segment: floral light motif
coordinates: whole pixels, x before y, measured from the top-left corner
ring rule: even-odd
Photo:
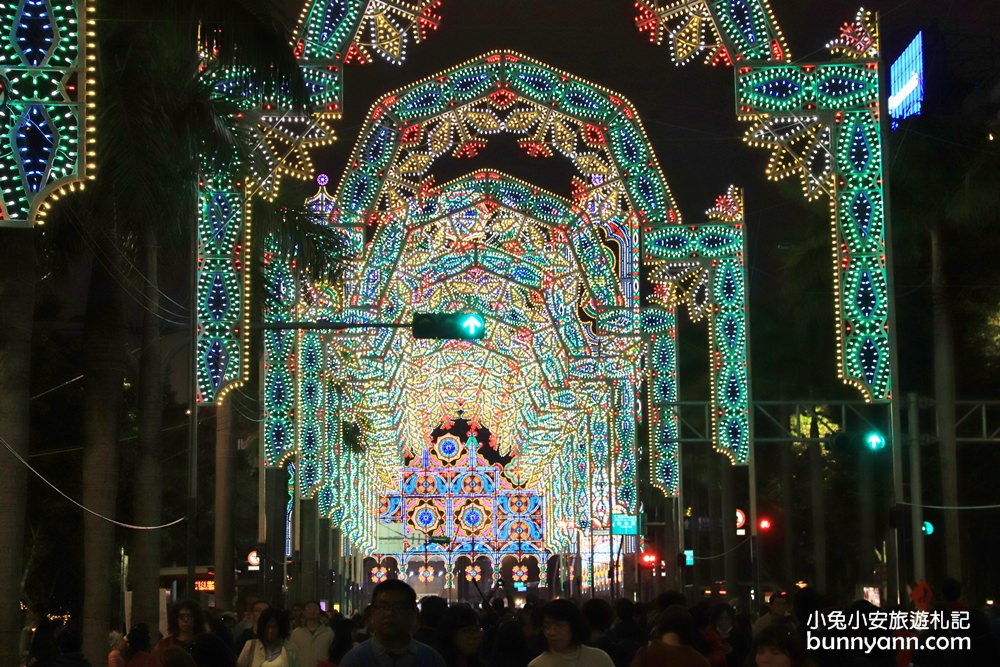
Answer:
[[[372,567],[370,579],[373,583],[377,584],[387,580],[388,578],[388,569],[382,566]]]
[[[478,565],[471,565],[465,567],[464,575],[467,582],[478,582],[482,580],[482,568]]]

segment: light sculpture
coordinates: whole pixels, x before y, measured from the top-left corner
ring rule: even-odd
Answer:
[[[94,6],[89,0],[8,0],[0,3],[0,23],[6,37],[0,41],[0,127],[4,129],[0,145],[0,227],[28,227],[43,223],[53,202],[63,195],[83,188],[87,179],[94,177],[96,155],[94,81]]]
[[[513,456],[500,456],[475,423],[459,418],[437,428],[421,448],[405,451],[405,461],[390,492],[380,495],[378,520],[390,527],[389,533],[401,536],[399,551],[388,552],[379,547],[379,558],[389,554],[402,564],[425,561],[431,558],[444,560],[446,572],[453,572],[458,559],[486,557],[496,569],[504,557],[531,558],[542,564],[548,556],[544,536],[544,504],[542,496],[511,476],[509,470]],[[480,580],[481,568],[468,566],[465,571],[467,581]],[[445,538],[442,544],[432,538]]]
[[[738,463],[746,460],[747,409],[741,203],[736,192],[720,199],[718,219],[692,228],[683,225],[632,106],[615,94],[515,53],[496,51],[383,98],[374,107],[335,199],[330,225],[351,235],[349,246],[365,250],[342,290],[301,283],[280,288],[284,297],[270,321],[331,319],[356,322],[406,322],[414,310],[433,312],[468,308],[487,315],[489,335],[482,341],[414,341],[404,332],[376,328],[353,336],[324,335],[328,379],[319,386],[334,387],[344,419],[366,423],[363,445],[347,449],[335,430],[328,430],[338,451],[320,483],[302,485],[303,494],[318,496],[322,512],[340,521],[349,540],[380,554],[372,510],[358,509],[356,488],[394,488],[401,458],[421,451],[428,429],[463,415],[494,430],[497,451],[512,458],[504,473],[514,486],[535,486],[545,502],[545,544],[551,550],[567,551],[575,533],[609,527],[612,512],[631,511],[635,505],[635,427],[642,414],[637,397],[644,374],[642,359],[651,336],[674,340],[664,325],[683,300],[664,279],[662,308],[640,315],[638,284],[641,262],[663,271],[703,273],[712,291],[698,295],[700,314],[720,323],[711,366],[720,383],[719,442]],[[563,156],[577,167],[570,201],[495,172],[482,171],[437,187],[426,175],[442,154],[472,155],[500,133],[512,134],[529,156]],[[291,403],[265,406],[265,450],[271,465],[286,459],[301,446],[288,440],[288,414],[309,415],[279,385],[276,397]],[[299,376],[299,392],[308,373],[293,369],[307,358],[294,349],[283,353],[284,335],[267,361],[277,375]],[[456,519],[445,504],[427,501],[405,518],[440,531]],[[670,440],[658,443],[656,481],[666,492],[674,492],[676,462]],[[681,260],[655,245],[672,233],[690,245]],[[269,274],[295,280],[277,260]],[[610,544],[595,544],[593,552],[611,557]],[[584,574],[606,565],[586,562]],[[322,192],[309,201],[327,201]]]
[[[389,3],[378,0],[309,0],[304,7],[293,42],[310,98],[311,113],[294,110],[280,80],[261,87],[254,84],[245,69],[206,66],[204,77],[213,83],[216,97],[239,109],[237,116],[257,147],[251,159],[243,163],[234,156],[203,156],[200,188],[198,250],[198,316],[197,399],[204,403],[216,403],[245,381],[251,368],[246,361],[249,343],[248,303],[250,272],[245,265],[251,249],[251,205],[254,198],[273,201],[285,176],[305,181],[315,175],[310,153],[336,139],[332,123],[341,116],[343,63],[368,61],[374,52],[398,65],[405,57],[405,46],[410,38],[419,43],[441,20],[435,13],[439,0]]]
[[[872,13],[860,10],[854,20],[844,23],[839,36],[826,46],[839,61],[790,65],[788,51],[766,0],[704,0],[693,2],[642,1],[637,3],[637,27],[658,44],[669,36],[674,63],[685,64],[697,53],[707,52],[709,62],[733,66],[736,82],[736,107],[739,118],[751,124],[744,137],[749,144],[771,150],[767,175],[772,181],[798,175],[807,199],[829,198],[830,203],[839,377],[857,389],[867,401],[888,401],[891,397],[889,315],[889,277],[887,273],[880,120],[879,44],[877,22]]]

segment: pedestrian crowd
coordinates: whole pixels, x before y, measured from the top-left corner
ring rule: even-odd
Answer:
[[[679,592],[666,592],[647,605],[620,598],[613,604],[605,599],[536,601],[529,596],[523,608],[511,609],[501,597],[485,601],[477,608],[464,603],[451,605],[441,597],[429,596],[419,601],[414,590],[402,580],[387,580],[376,586],[365,612],[348,617],[324,610],[313,600],[286,611],[251,598],[240,621],[234,614],[217,614],[190,601],[176,602],[168,612],[168,635],[152,643],[149,628],[138,624],[126,634],[111,633],[108,667],[981,667],[1000,664],[1000,616],[965,607],[955,582],[946,582],[938,613],[968,612],[969,623],[960,633],[972,642],[958,651],[811,647],[807,630],[818,614],[872,613],[876,608],[863,600],[841,609],[829,606],[811,589],[771,595],[766,610],[755,619],[739,605],[705,599],[690,606]],[[85,667],[78,625],[49,622],[38,607],[28,613],[35,626],[25,640],[25,664],[29,667]]]

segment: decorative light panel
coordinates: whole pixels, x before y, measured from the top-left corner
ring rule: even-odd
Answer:
[[[751,124],[744,137],[748,143],[772,151],[766,174],[774,180],[798,175],[807,199],[830,198],[837,320],[838,373],[845,382],[857,388],[867,400],[884,401],[891,397],[888,283],[882,187],[882,156],[880,123],[879,38],[876,16],[863,10],[841,27],[840,34],[826,46],[840,62],[788,65],[788,52],[764,0],[676,1],[640,0],[637,4],[637,28],[657,44],[669,36],[673,58],[679,65],[704,52],[712,64],[722,63],[734,66],[737,114]],[[670,276],[682,288],[696,289],[698,273],[693,267],[687,274]],[[671,380],[664,375],[655,380],[656,391],[665,398],[676,393]],[[658,317],[667,330],[673,313],[667,311]],[[674,353],[664,341],[658,354],[669,358]],[[670,428],[661,421],[656,428]]]
[[[439,2],[391,3],[374,0],[312,0],[305,5],[294,42],[309,95],[312,113],[295,112],[281,82],[276,80],[260,85],[246,68],[219,67],[206,60],[203,76],[212,83],[215,97],[236,107],[236,127],[247,135],[248,143],[257,147],[250,159],[242,163],[236,155],[203,155],[199,235],[202,240],[217,232],[222,217],[235,233],[226,235],[227,244],[200,242],[198,289],[198,399],[209,404],[223,400],[227,392],[245,381],[249,369],[245,361],[249,333],[246,325],[249,272],[243,271],[243,260],[249,256],[250,202],[256,197],[273,202],[284,176],[305,180],[314,176],[311,152],[336,140],[331,123],[340,117],[342,101],[342,63],[350,60],[365,61],[373,51],[394,62],[402,62],[409,34],[418,42],[440,22],[434,12]],[[33,160],[49,159],[48,153]]]
[[[639,31],[646,34],[651,42],[658,44],[668,41],[673,62],[678,65],[686,64],[700,55],[705,53],[705,63],[731,65],[734,61],[757,60],[784,60],[789,58],[787,46],[767,2],[763,0],[635,0],[636,24]]]
[[[375,558],[393,557],[403,569],[411,563],[424,564],[431,558],[443,559],[448,572],[453,571],[459,557],[474,561],[484,556],[497,570],[503,558],[513,556],[519,561],[529,557],[544,565],[548,556],[545,538],[545,506],[542,494],[512,482],[504,470],[516,458],[514,454],[497,459],[497,451],[478,439],[478,423],[460,419],[444,423],[419,445],[407,448],[405,463],[400,469],[391,491],[379,496],[379,522],[391,528],[388,534],[401,536],[386,543],[399,546],[397,551],[388,551],[380,544]],[[464,572],[468,581],[480,580],[482,568],[470,566]],[[450,539],[445,545],[429,541],[433,537]]]
[[[0,3],[0,26],[4,26],[6,38],[0,41],[0,125],[5,129],[0,144],[0,227],[24,227],[43,223],[53,201],[65,193],[83,188],[85,179],[93,179],[95,155],[93,79],[94,74],[93,7],[88,0],[10,0]]]
[[[776,180],[795,174],[801,179],[806,198],[830,197],[835,294],[837,311],[838,373],[844,381],[856,387],[868,401],[890,399],[889,303],[882,184],[882,153],[879,120],[879,82],[877,61],[859,59],[852,63],[787,66],[783,65],[747,65],[736,69],[737,103],[742,118],[752,123],[744,138],[752,145],[770,148],[772,153],[767,176]],[[877,53],[877,42],[866,52]],[[844,49],[839,40],[834,48]]]
[[[651,406],[650,431],[652,479],[656,485],[668,493],[676,489],[679,470],[676,358],[677,352],[676,311],[685,304],[694,320],[706,318],[709,324],[709,346],[711,390],[714,418],[712,423],[714,447],[736,463],[746,463],[750,454],[749,411],[750,397],[746,321],[745,233],[742,194],[732,186],[706,213],[708,222],[695,227],[667,227],[645,234],[644,246],[653,286],[649,301],[656,306],[643,311],[643,325],[649,336],[650,356],[649,394]]]

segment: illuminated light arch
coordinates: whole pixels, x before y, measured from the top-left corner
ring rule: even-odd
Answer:
[[[615,272],[618,290],[595,300],[591,295],[582,311],[592,318],[595,333],[640,343],[645,333],[669,342],[659,347],[670,350],[677,337],[673,321],[675,306],[687,302],[712,320],[718,312],[736,316],[737,326],[719,327],[727,336],[710,336],[713,373],[724,379],[723,401],[714,409],[716,442],[740,463],[748,456],[748,401],[743,274],[742,204],[734,192],[725,202],[728,218],[704,229],[683,227],[633,107],[617,96],[515,53],[490,53],[383,98],[374,107],[336,197],[333,222],[353,235],[352,247],[367,249],[366,260],[385,260],[377,272],[360,267],[343,294],[327,300],[334,310],[312,309],[308,302],[324,289],[307,288],[308,298],[296,299],[294,286],[278,290],[288,299],[277,319],[335,319],[359,322],[406,321],[409,306],[387,297],[381,276],[396,269],[398,250],[407,240],[407,225],[422,214],[438,217],[435,206],[451,200],[425,176],[436,158],[447,152],[467,156],[481,150],[492,134],[504,131],[521,137],[520,145],[531,155],[565,154],[578,169],[572,203],[541,192],[544,204],[531,214],[552,227],[568,217],[593,216],[617,250]],[[338,499],[338,490],[362,487],[377,478],[363,454],[346,452],[356,474],[364,474],[364,481],[338,470],[334,483],[319,484],[316,491],[333,519],[342,518],[348,539],[374,550],[376,538],[356,511],[355,497]],[[667,493],[676,490],[676,415],[667,406],[657,406],[659,428],[655,431],[654,480]],[[683,264],[683,268],[662,277],[662,308],[638,314],[639,251],[645,246],[648,263],[665,268]],[[387,331],[369,336],[372,353],[361,357],[348,372],[354,378],[368,377],[374,368],[368,360],[407,352],[406,337]],[[269,411],[265,419],[265,446],[270,461],[279,460],[294,443],[287,438],[293,399],[280,411]],[[494,180],[501,181],[495,201],[512,209],[533,202],[541,191],[520,183],[523,193],[506,201],[502,190],[513,186],[499,175],[494,179],[480,173],[461,185],[463,196],[486,193]],[[613,437],[605,423],[585,421],[567,449],[584,461]],[[635,415],[638,411],[636,374],[625,372],[618,389],[610,391],[616,414]],[[269,372],[292,379],[293,339],[284,334],[269,351]],[[561,490],[560,497],[591,512],[593,499],[611,495],[591,494],[591,478],[579,485]],[[578,371],[600,375],[615,367],[604,358],[569,359]],[[714,289],[682,294],[677,275],[702,275]],[[669,255],[671,239],[683,239],[688,247],[684,263]],[[360,401],[344,409],[377,420],[386,410],[363,408]],[[631,418],[620,439],[633,446],[635,422]],[[580,526],[578,513],[570,508],[564,515]],[[675,378],[671,357],[664,375]],[[391,455],[392,445],[367,443],[382,448]],[[519,261],[507,261],[507,270],[517,269]],[[729,261],[735,270],[715,270]],[[505,331],[499,319],[490,327]],[[608,520],[611,508],[600,508]],[[281,437],[271,437],[272,424]],[[363,394],[344,390],[342,396]]]
[[[597,420],[591,427],[598,433],[608,433],[607,412],[604,407],[619,399],[606,393],[602,383],[598,383],[588,391],[577,391],[581,396],[561,390],[555,398],[552,391],[546,388],[551,382],[560,383],[559,377],[549,379],[546,375],[549,371],[545,371],[530,354],[530,342],[519,345],[505,343],[500,346],[513,363],[508,367],[504,362],[505,356],[480,347],[470,351],[481,356],[489,353],[484,359],[468,361],[468,366],[479,366],[484,369],[499,368],[499,372],[489,378],[491,383],[485,391],[480,391],[478,395],[499,396],[506,390],[495,382],[499,374],[510,375],[523,366],[531,379],[520,384],[518,391],[521,395],[537,395],[536,404],[559,405],[562,410],[574,410],[588,419]],[[461,206],[452,210],[452,215],[461,218],[463,211],[473,211],[491,209],[499,215],[509,215],[510,211],[500,210],[495,201],[470,201],[466,190],[470,184],[480,182],[492,185],[494,191],[516,199],[523,197],[534,205],[546,210],[551,218],[553,203],[568,210],[570,203],[552,197],[546,193],[540,193],[523,184],[510,180],[504,181],[495,173],[486,179],[471,177],[464,182],[459,182],[443,189],[455,192],[457,199],[446,200],[452,202],[459,201]],[[400,366],[400,360],[413,345],[408,336],[393,338],[375,339],[369,352],[354,351],[352,356],[379,360],[378,366],[374,367],[368,361],[365,368],[354,368],[350,373],[352,377],[364,378],[373,373],[379,377],[389,376],[401,384],[399,376],[407,367],[406,363]],[[620,486],[629,506],[634,506],[634,455],[631,448],[631,435],[619,435],[612,429],[613,442],[629,441],[629,446],[615,454],[614,474],[621,482],[616,479],[609,479],[605,473],[606,465],[596,466],[601,474],[594,472],[586,473],[594,478],[594,486],[602,497],[609,498],[611,485]],[[288,450],[278,451],[290,445],[287,436],[293,430],[288,418],[293,410],[294,401],[290,400],[283,406],[273,402],[265,418],[265,439],[269,460],[278,461],[288,455]],[[363,394],[369,398],[369,403],[362,408],[371,422],[373,432],[391,431],[397,424],[391,420],[387,423],[375,423],[380,419],[397,414],[401,409],[398,405],[418,404],[417,398],[405,400],[397,391],[394,404],[379,403],[370,405],[371,397],[385,395],[384,391],[377,390],[378,384],[368,384]],[[568,416],[555,413],[543,418],[530,418],[527,423],[534,424],[534,431],[549,439],[547,447],[551,451],[557,433],[566,430]],[[558,362],[554,372],[561,372],[564,378],[570,370],[576,373],[590,365],[605,374],[616,372],[613,364],[599,365],[596,359],[581,356],[574,360]],[[420,363],[436,363],[447,372],[452,372],[462,361],[463,356],[467,357],[470,352],[458,353],[454,350],[441,349],[432,352]],[[505,323],[497,322],[490,325],[495,331],[493,343],[499,340],[514,341],[525,332],[524,325],[531,322],[521,321],[512,327]],[[280,364],[273,362],[273,358],[269,358],[267,372],[287,378],[278,385],[280,396],[287,398],[288,394],[281,388],[294,379],[295,374]],[[341,482],[322,487],[318,493],[324,506],[329,507],[336,503],[336,491],[351,488]],[[397,455],[394,444],[406,439],[391,435],[384,438],[380,436],[373,439],[384,441],[385,445],[381,454],[376,456],[379,460],[390,461]],[[329,315],[329,303],[313,310],[299,310],[296,319],[314,319]],[[606,502],[594,502],[595,517],[599,514],[602,523],[607,523],[610,508]],[[309,355],[297,354],[287,354],[286,359],[295,358],[299,368],[299,377],[308,375],[302,370],[309,362]],[[548,323],[543,329],[540,325],[529,340],[542,341],[547,332],[552,333],[555,327]],[[426,366],[418,366],[408,375],[416,378],[434,376]],[[477,409],[476,400],[462,394],[465,407],[469,412],[475,414]],[[432,300],[443,294],[443,298],[452,298],[444,293],[453,286],[445,282],[436,290]],[[594,447],[593,456],[605,461],[609,454],[606,448]],[[543,443],[536,438],[530,447],[521,448],[537,455]],[[479,417],[486,422],[492,414],[502,418],[502,412],[485,410]],[[430,406],[434,421],[438,420],[448,410],[439,410],[435,406]],[[430,219],[437,216],[436,212],[424,206],[422,213]],[[526,260],[519,264],[515,262],[512,268],[515,274],[524,268]],[[572,503],[568,503],[560,511],[572,516]],[[300,417],[310,412],[300,406],[296,411]],[[564,308],[568,314],[575,312],[576,306],[572,304]],[[280,437],[269,437],[271,426],[275,428]],[[564,488],[560,496],[569,501],[570,496]],[[430,417],[416,417],[417,422],[426,423]],[[585,493],[582,507],[591,506]],[[581,339],[584,335],[578,331],[570,338]],[[614,341],[610,341],[607,350],[614,351]],[[395,312],[396,316],[406,319],[406,313]],[[626,403],[624,412],[630,414],[632,409]],[[586,353],[585,349],[580,348],[581,343],[575,343],[580,352]],[[457,284],[467,284],[461,277],[457,279]],[[487,291],[477,287],[480,295],[485,295]],[[288,289],[280,290],[283,294],[293,294]],[[488,310],[490,304],[482,303],[483,310]],[[378,450],[377,444],[373,444],[369,451]],[[439,361],[449,355],[454,357],[443,362]],[[475,272],[485,275],[479,268],[473,268]],[[632,347],[638,349],[637,341],[632,341]],[[280,353],[281,349],[275,346],[274,353]],[[581,401],[585,402],[578,408],[573,407]],[[563,260],[562,265],[569,265],[569,260]],[[544,298],[538,298],[539,303],[546,302]],[[564,475],[560,475],[558,479],[560,484]],[[340,511],[340,515],[344,516],[349,513]],[[427,270],[436,265],[431,262]],[[572,252],[566,248],[567,257]],[[386,244],[377,242],[384,249]],[[540,227],[545,227],[543,223],[536,223]],[[381,301],[377,294],[373,299]],[[543,465],[539,458],[539,469]],[[530,470],[536,466],[525,466]],[[557,483],[554,490],[560,490]],[[467,276],[470,272],[465,271],[463,275]],[[586,484],[580,483],[581,490]],[[290,296],[290,304],[295,300]],[[588,514],[583,514],[585,522]],[[567,272],[564,266],[561,273]],[[345,499],[341,502],[347,502],[352,499]],[[584,414],[578,412],[585,408]],[[543,264],[547,261],[543,255]],[[550,306],[554,303],[548,299]],[[333,512],[339,511],[335,506]],[[410,442],[415,438],[411,435]],[[443,196],[440,201],[446,201]],[[581,451],[586,452],[586,446]],[[539,287],[541,280],[535,287]],[[283,412],[278,409],[283,407]]]
[[[28,227],[43,223],[54,201],[64,195],[84,188],[86,181],[94,178],[96,153],[94,127],[96,108],[94,96],[94,5],[88,0],[14,0],[0,4],[0,21],[5,38],[0,41],[0,126],[4,131],[0,146],[0,227]]]
[[[737,116],[751,125],[744,136],[747,143],[772,151],[766,175],[771,181],[799,175],[805,196],[810,200],[829,197],[835,298],[838,377],[858,390],[867,401],[891,400],[891,350],[888,271],[883,188],[880,119],[879,40],[877,21],[871,13],[860,9],[854,19],[843,24],[839,36],[826,45],[837,61],[790,65],[784,41],[766,0],[712,0],[684,1],[638,0],[636,27],[657,44],[668,38],[674,63],[682,65],[707,52],[707,62],[734,66]]]

